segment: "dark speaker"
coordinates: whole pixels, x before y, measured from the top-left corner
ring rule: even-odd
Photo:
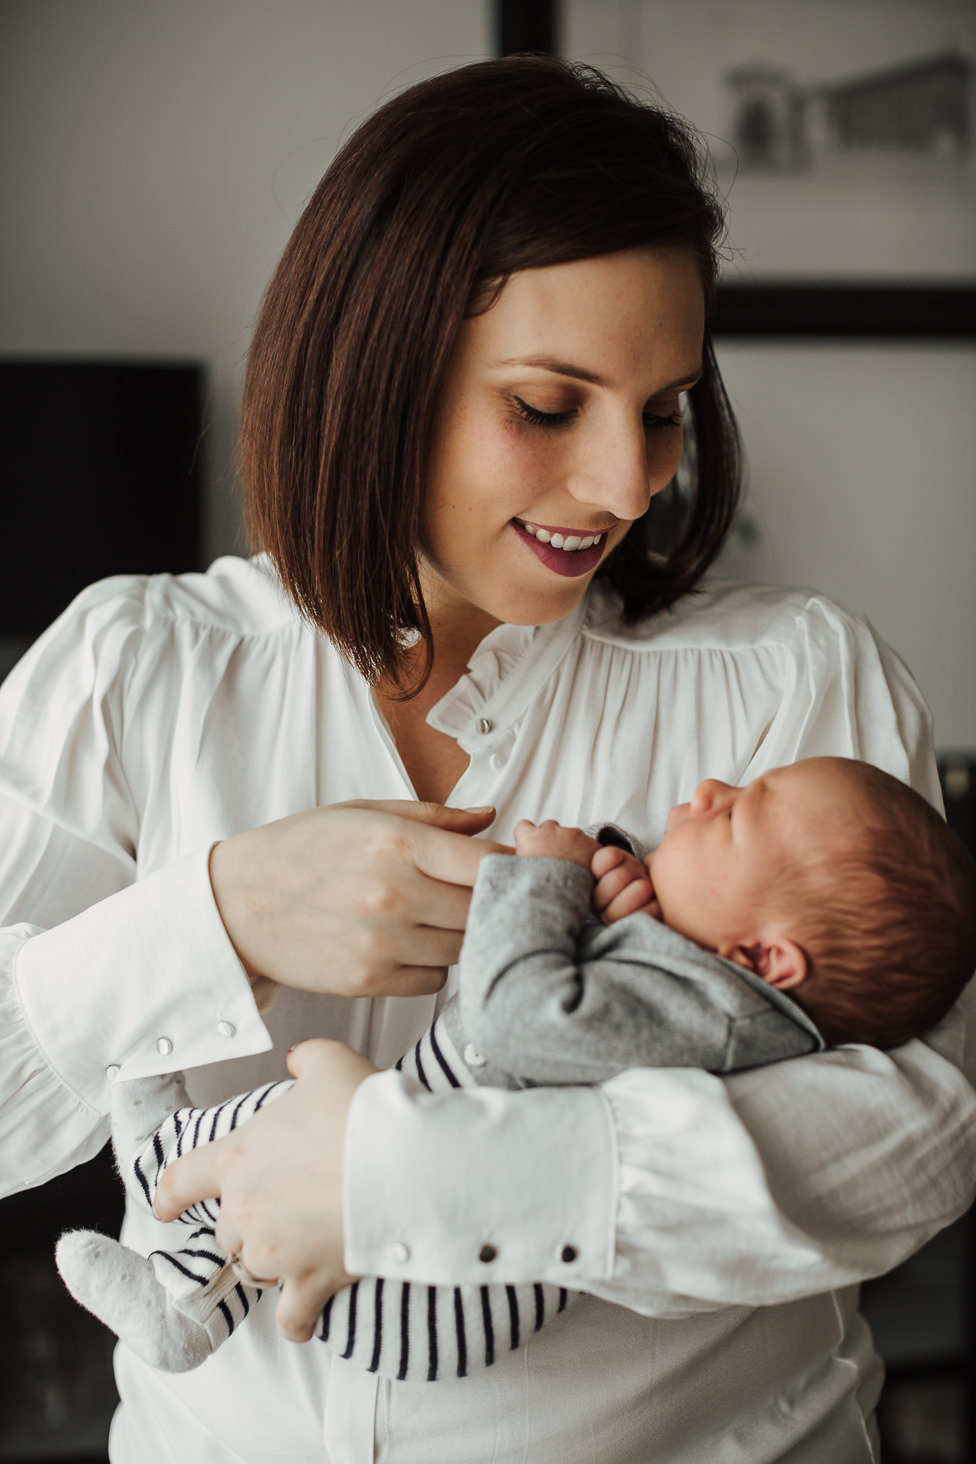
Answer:
[[[86,584],[117,572],[183,571],[201,567],[200,454],[203,388],[202,368],[192,363],[9,359],[0,362],[3,411],[0,426],[0,511],[6,565],[0,580],[0,636],[31,638],[45,628]]]
[[[945,806],[947,822],[976,858],[976,751],[942,751],[938,757],[939,774]]]

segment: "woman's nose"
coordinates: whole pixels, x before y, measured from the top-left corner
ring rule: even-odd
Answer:
[[[613,430],[594,434],[585,446],[585,457],[571,481],[570,489],[577,501],[611,514],[618,520],[629,522],[639,518],[646,512],[653,494],[665,486],[672,476],[657,484],[650,464],[645,427],[640,423],[635,427],[616,426]]]
[[[698,785],[693,795],[689,806],[692,814],[704,814],[726,806],[736,791],[732,786],[717,779],[707,779]]]

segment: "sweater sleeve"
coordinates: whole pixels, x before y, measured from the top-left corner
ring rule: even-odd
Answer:
[[[590,918],[591,876],[577,864],[560,859],[489,856],[482,862],[473,894],[459,971],[462,1017],[476,1048],[499,1068],[535,1083],[601,1082],[633,1067],[692,1066],[719,1073],[812,1052],[820,1045],[815,1033],[753,988],[727,964],[646,915],[638,913],[607,927]]]

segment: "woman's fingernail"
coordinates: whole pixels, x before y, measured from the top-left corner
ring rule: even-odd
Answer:
[[[470,807],[461,810],[474,814],[479,814],[492,813],[495,811],[493,806],[489,805],[484,806]]]

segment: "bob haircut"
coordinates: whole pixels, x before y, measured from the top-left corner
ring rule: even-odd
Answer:
[[[246,520],[253,545],[268,551],[289,594],[370,681],[403,674],[410,631],[426,642],[426,665],[408,696],[426,681],[432,658],[431,634],[419,576],[428,451],[435,411],[460,324],[467,314],[489,308],[512,273],[642,247],[682,247],[699,261],[707,307],[713,296],[723,215],[707,185],[700,147],[680,121],[631,97],[594,69],[544,56],[524,55],[469,65],[416,85],[385,104],[354,133],[325,174],[295,229],[264,298],[250,352],[243,399],[242,462]],[[738,496],[739,462],[735,428],[706,331],[703,378],[688,395],[692,433],[681,476],[660,495],[598,572],[617,589],[629,622],[668,605],[692,589],[718,552],[730,527]]]

